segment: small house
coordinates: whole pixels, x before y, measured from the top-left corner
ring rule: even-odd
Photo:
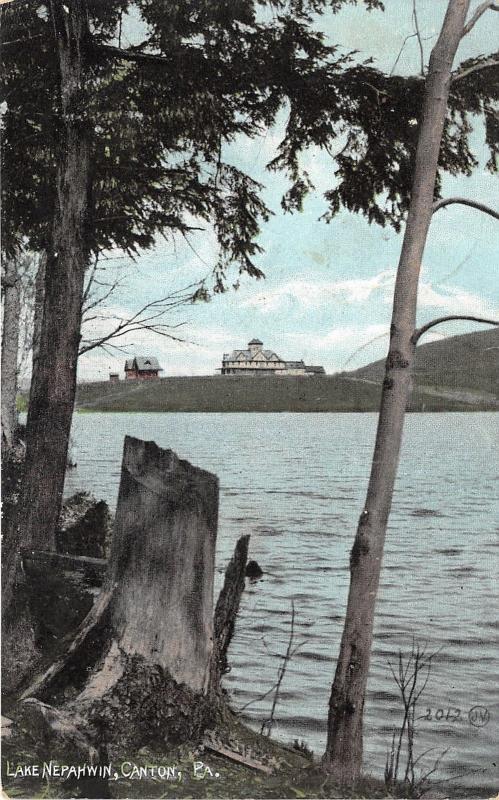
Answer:
[[[126,379],[137,380],[147,380],[159,378],[159,372],[163,371],[159,364],[157,358],[146,356],[139,356],[126,360],[125,373]]]
[[[111,372],[109,375],[109,379],[111,383],[118,383],[119,381],[119,373],[117,373]]]

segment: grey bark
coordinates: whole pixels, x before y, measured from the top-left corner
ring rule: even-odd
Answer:
[[[105,730],[105,742],[135,747],[157,742],[173,744],[196,738],[212,718],[213,708],[210,679],[213,650],[213,579],[218,510],[218,480],[215,476],[180,460],[172,451],[160,449],[153,443],[126,437],[112,548],[106,576],[101,593],[66,654],[32,684],[22,697],[32,697],[55,706],[64,701],[64,692],[70,684],[77,693],[75,701],[64,708],[83,720],[91,738],[93,729]]]
[[[432,215],[435,183],[439,152],[446,112],[453,60],[462,35],[470,0],[450,0],[440,34],[430,58],[416,158],[411,202],[395,285],[389,352],[387,358],[376,440],[365,506],[360,518],[350,560],[351,578],[345,622],[329,706],[327,747],[323,759],[325,769],[331,772],[340,784],[351,785],[359,778],[362,762],[362,734],[364,701],[371,653],[375,604],[379,581],[387,523],[391,505],[398,463],[405,411],[410,390],[414,347],[412,339],[415,327],[418,281],[427,235]]]
[[[5,272],[2,278],[3,300],[3,313],[1,359],[2,386],[1,401],[2,455],[7,456],[14,446],[15,432],[17,424],[17,411],[16,404],[19,337],[20,297],[20,281],[16,259],[12,258],[7,261]]]
[[[159,449],[154,443],[126,437],[118,502],[107,582],[108,589],[114,586],[113,623],[119,634],[119,646],[123,652],[141,655],[149,661],[151,657],[179,683],[184,683],[195,692],[206,692],[213,644],[213,590],[215,547],[218,513],[218,478],[181,460],[172,451]]]

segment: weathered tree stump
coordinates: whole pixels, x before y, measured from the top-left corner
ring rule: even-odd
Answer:
[[[82,624],[68,652],[23,693],[27,703],[31,717],[36,713],[43,714],[45,728],[60,717],[47,709],[64,706],[62,713],[78,721],[77,729],[85,728],[84,739],[137,749],[144,745],[165,747],[198,738],[213,721],[215,703],[210,681],[213,653],[213,578],[218,509],[218,478],[179,459],[172,451],[159,449],[154,443],[126,437],[113,541],[106,577],[100,596]]]
[[[249,542],[249,535],[244,535],[237,541],[234,554],[226,569],[224,584],[217,602],[214,618],[214,643],[211,682],[212,689],[216,692],[220,691],[221,679],[228,670],[228,649],[234,633],[236,619],[242,594],[244,589]]]

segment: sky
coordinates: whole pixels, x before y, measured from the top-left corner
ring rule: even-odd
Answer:
[[[324,366],[328,373],[356,368],[386,355],[394,280],[403,235],[367,223],[363,217],[343,211],[329,225],[319,219],[327,207],[322,195],[334,181],[334,162],[330,156],[313,149],[302,160],[317,189],[305,202],[303,213],[283,214],[279,202],[289,183],[283,176],[266,171],[266,164],[273,158],[282,135],[285,118],[284,112],[276,125],[257,140],[240,139],[225,150],[224,157],[264,184],[264,199],[275,215],[263,226],[258,241],[264,251],[256,260],[266,276],[264,280],[242,277],[240,288],[212,298],[210,302],[181,307],[169,319],[176,340],[138,331],[118,341],[126,352],[94,350],[79,359],[79,381],[107,380],[110,370],[123,376],[124,358],[135,355],[153,355],[159,359],[164,375],[215,374],[221,365],[222,353],[243,347],[256,336],[283,358]],[[434,216],[426,249],[420,285],[418,323],[449,314],[472,314],[499,319],[499,299],[497,295],[497,220],[463,206],[450,206]],[[141,254],[134,264],[117,252],[105,265],[111,277],[117,269],[124,281],[99,312],[102,318],[88,323],[83,333],[94,336],[109,329],[109,318],[135,313],[141,306],[198,281],[208,275],[217,259],[217,246],[213,234],[208,230],[194,234],[189,243],[158,241],[155,248]],[[412,0],[385,0],[385,12],[367,12],[361,7],[350,6],[336,15],[326,15],[320,23],[332,42],[341,43],[346,50],[358,49],[360,58],[374,57],[375,66],[390,72],[407,36],[413,33]],[[480,165],[471,178],[444,178],[443,196],[464,196],[497,206],[497,179],[484,169],[488,156],[483,143],[483,128],[478,121],[472,138]],[[499,13],[487,12],[460,45],[456,64],[469,57],[494,52],[499,40]],[[427,61],[447,5],[447,0],[417,0],[417,13]],[[420,70],[420,56],[416,38],[408,39],[396,67],[396,73],[414,73]],[[426,337],[425,341],[485,327],[462,322],[448,323]],[[472,11],[480,3],[472,0]]]

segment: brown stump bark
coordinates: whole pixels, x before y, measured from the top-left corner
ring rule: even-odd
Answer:
[[[209,685],[213,650],[213,578],[218,509],[218,478],[179,459],[172,451],[159,449],[154,443],[126,437],[112,549],[105,582],[99,598],[82,625],[66,656],[54,665],[23,694],[31,716],[38,714],[50,728],[51,708],[64,704],[61,713],[78,720],[77,729],[85,732],[85,739],[136,750],[145,745],[167,748],[183,741],[196,740],[213,721],[216,704]],[[67,704],[68,686],[73,688],[73,700]]]

